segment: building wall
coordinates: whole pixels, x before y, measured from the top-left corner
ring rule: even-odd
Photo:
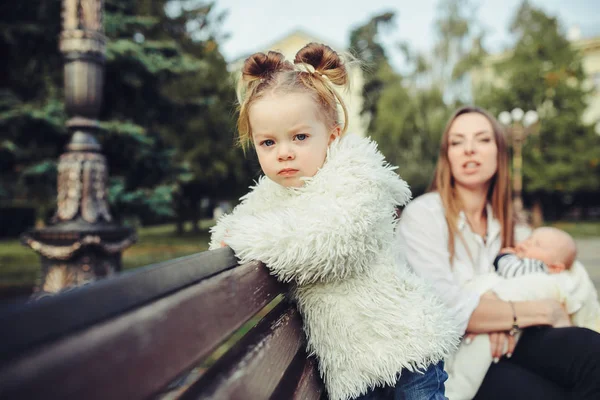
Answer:
[[[364,136],[367,129],[369,120],[367,116],[361,116],[361,112],[363,105],[362,91],[364,84],[364,76],[360,66],[355,65],[351,65],[348,70],[350,85],[347,91],[339,91],[346,104],[348,111],[348,132],[352,132]],[[328,45],[338,52],[343,54],[346,50],[340,46],[327,42],[301,31],[295,31],[267,46],[254,50],[264,52],[272,50],[281,52],[288,60],[293,61],[295,55],[302,47],[311,42],[323,43]],[[245,60],[251,53],[250,53],[230,63],[229,68],[235,79],[239,79],[241,69]]]
[[[588,100],[589,104],[583,116],[583,120],[587,123],[600,123],[600,37],[592,39],[581,40],[575,45],[582,52],[583,58],[583,67],[587,77],[587,83],[592,91]]]

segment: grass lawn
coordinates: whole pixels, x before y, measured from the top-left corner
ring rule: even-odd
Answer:
[[[175,225],[163,225],[138,229],[138,242],[124,252],[123,257],[124,270],[147,265],[207,250],[209,238],[208,228],[215,222],[209,219],[201,222],[201,232],[196,234],[188,232],[180,236],[175,235]],[[40,261],[38,255],[31,250],[21,245],[19,241],[15,240],[0,240],[0,292],[15,287],[21,287],[33,286],[40,267]],[[576,238],[587,237],[600,237],[600,222],[575,222],[561,221],[547,224],[567,231]],[[188,231],[190,227],[186,226]]]
[[[600,221],[591,222],[573,221],[575,222],[567,221],[556,221],[558,222],[549,223],[548,225],[564,230],[575,238],[579,238],[600,237]]]
[[[215,222],[211,220],[202,221],[200,233],[187,232],[181,236],[175,235],[175,225],[163,225],[137,229],[138,242],[123,253],[123,269],[131,269],[207,250],[209,238],[208,228]],[[32,250],[21,245],[18,239],[11,240],[0,240],[0,292],[13,287],[22,287],[33,286],[40,267],[40,260],[38,255]]]

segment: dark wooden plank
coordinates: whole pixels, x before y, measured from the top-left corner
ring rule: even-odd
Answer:
[[[277,387],[287,368],[298,352],[305,344],[300,318],[296,309],[287,302],[281,302],[227,353],[221,358],[195,383],[182,395],[181,400],[198,399],[268,399]]]
[[[306,352],[302,346],[286,370],[285,373],[274,392],[270,395],[270,400],[290,399],[295,400],[319,400],[324,391],[324,386],[317,369],[316,360],[312,357],[307,357]]]
[[[0,360],[6,360],[33,346],[85,327],[143,305],[235,266],[238,262],[230,248],[225,248],[217,250],[204,252],[172,260],[127,272],[57,295],[29,303],[12,305],[0,309]]]
[[[0,398],[33,399],[134,399],[147,398],[156,394],[181,373],[194,365],[213,350],[225,336],[233,332],[284,289],[268,272],[262,263],[254,262],[227,271],[161,299],[151,304],[56,341],[0,367]]]
[[[325,394],[325,390],[323,382],[318,372],[316,360],[311,357],[306,360],[303,371],[296,389],[290,398],[293,400],[320,400]]]

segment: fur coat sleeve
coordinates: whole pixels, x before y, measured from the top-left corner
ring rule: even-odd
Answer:
[[[387,164],[373,141],[350,134],[331,143],[325,164],[314,177],[306,179],[306,184],[300,188],[285,188],[263,177],[232,213],[220,219],[212,231],[211,248],[219,247],[223,242],[232,248],[242,263],[257,259],[264,262],[281,281],[305,284],[320,281],[333,281],[343,279],[368,269],[382,250],[389,247],[393,238],[395,207],[406,203],[410,198],[410,191],[406,183],[394,172],[395,168]]]

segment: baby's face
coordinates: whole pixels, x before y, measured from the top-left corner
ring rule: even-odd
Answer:
[[[566,244],[563,235],[553,230],[541,228],[535,230],[529,238],[517,244],[515,248],[518,256],[522,258],[531,258],[543,261],[546,265],[550,266],[559,263],[565,263],[567,256],[565,253]]]

